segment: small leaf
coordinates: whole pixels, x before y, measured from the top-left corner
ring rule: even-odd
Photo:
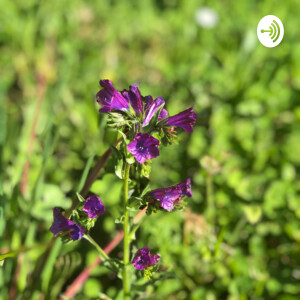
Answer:
[[[95,217],[95,219],[86,217],[87,218],[81,218],[80,223],[82,225],[89,231],[92,227],[93,228],[97,220]],[[78,222],[79,224],[79,221]]]
[[[117,163],[115,167],[115,174],[121,179],[123,179],[124,178],[123,173],[123,164],[124,166],[123,157],[122,159],[118,159]]]
[[[149,182],[148,183],[145,187],[140,196],[142,198],[151,190]]]
[[[78,193],[76,193],[77,196],[79,201],[83,203],[85,202],[85,199]]]

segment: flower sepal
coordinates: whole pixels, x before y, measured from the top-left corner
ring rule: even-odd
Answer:
[[[85,215],[82,214],[80,218],[80,224],[88,230],[86,231],[89,231],[94,227],[97,220],[97,219],[90,218]]]
[[[126,162],[131,165],[132,164],[134,164],[135,160],[134,156],[130,154],[128,154],[126,158]]]
[[[143,271],[143,275],[144,279],[150,280],[155,272],[157,272],[158,268],[159,269],[158,265],[154,265],[156,266],[150,266],[144,269]]]
[[[80,204],[77,209],[73,210],[71,217],[75,222],[79,224],[83,227],[88,231],[90,231],[91,228],[93,228],[97,219],[93,219],[88,217],[83,211],[82,213],[83,204]]]
[[[118,112],[111,112],[109,113],[108,114],[108,118],[107,125],[110,127],[117,129],[121,129],[127,127],[131,128],[132,126],[132,120],[128,118],[128,115],[124,113]]]
[[[149,179],[151,171],[151,170],[152,161],[151,160],[147,160],[144,164],[141,165],[141,175],[146,178]]]
[[[175,127],[163,127],[165,128],[161,128],[160,133],[160,137],[161,143],[165,146],[174,144],[178,144],[178,140],[177,131],[173,128]]]
[[[146,206],[146,213],[149,217],[153,212],[153,214],[158,213],[158,212],[163,210],[160,206],[160,202],[155,199],[152,198],[154,197],[150,197],[146,196],[143,202],[145,208]]]

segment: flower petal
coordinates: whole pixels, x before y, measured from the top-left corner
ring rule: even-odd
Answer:
[[[89,218],[96,218],[101,215],[105,213],[105,208],[99,196],[94,195],[87,198],[82,209],[82,211],[86,213],[87,214]]]
[[[150,194],[152,196],[159,200],[161,203],[161,207],[165,209],[170,211],[173,210],[174,202],[176,202],[180,201],[182,196],[184,195],[188,197],[192,196],[191,186],[191,182],[190,178],[188,178],[180,183],[171,187],[163,188],[156,189],[151,191]]]
[[[193,107],[192,107],[188,109],[168,118],[167,118],[165,122],[167,126],[172,126],[179,127],[183,128],[186,132],[190,133],[193,132],[193,127],[196,122],[197,116],[195,112],[193,111]]]
[[[138,84],[134,84],[129,87],[129,91],[124,90],[123,92],[122,90],[122,95],[129,101],[132,107],[135,111],[138,114],[143,113],[143,104],[142,97],[138,88]]]
[[[138,133],[135,137],[133,141],[127,146],[128,151],[132,154],[139,163],[143,164],[146,160],[155,158],[155,157],[159,156],[159,149],[158,151],[159,141],[155,138],[153,137],[148,134],[142,133]]]
[[[83,234],[85,233],[85,229],[81,226],[77,224],[63,216],[61,212],[56,208],[53,208],[53,216],[54,220],[52,226],[51,225],[50,230],[54,235],[56,238],[60,231],[63,231],[70,230],[70,235],[73,240],[81,239]]]
[[[142,270],[150,266],[157,265],[157,264],[159,260],[160,256],[156,254],[151,256],[150,251],[147,246],[145,246],[137,251],[135,255],[132,263],[136,269],[141,270]]]
[[[145,109],[146,110],[145,117],[143,124],[143,127],[149,124],[152,118],[161,105],[163,105],[165,104],[165,100],[163,98],[159,97],[154,100],[153,99],[151,96],[147,96],[145,99],[146,102]],[[159,121],[164,118],[165,118],[166,113],[168,115],[167,111],[164,109],[162,109],[159,116],[158,121]]]
[[[128,111],[129,109],[129,104],[127,100],[116,90],[114,88],[111,81],[107,80],[100,80],[100,85],[104,88],[98,92],[97,95],[97,102],[103,107],[98,111],[105,113],[110,112],[113,110]]]

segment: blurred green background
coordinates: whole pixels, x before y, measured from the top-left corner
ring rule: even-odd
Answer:
[[[154,160],[151,181],[152,188],[170,186],[190,176],[193,183],[193,195],[185,212],[161,213],[147,217],[137,235],[136,248],[146,245],[161,255],[161,271],[147,287],[142,279],[136,281],[141,292],[138,299],[230,299],[265,299],[298,300],[300,296],[300,180],[298,175],[300,168],[300,84],[299,1],[233,1],[126,0],[110,1],[56,0],[47,1],[29,0],[0,0],[0,138],[1,168],[0,253],[36,246],[34,249],[6,259],[0,266],[0,299],[57,299],[78,274],[97,257],[97,252],[85,240],[64,245],[57,241],[44,262],[40,260],[52,235],[48,230],[52,221],[52,206],[68,208],[75,196],[86,161],[93,155],[101,155],[117,137],[114,132],[105,128],[106,118],[99,115],[95,97],[100,79],[110,79],[119,91],[138,81],[142,95],[162,96],[171,115],[194,105],[199,118],[194,134],[179,134],[179,144],[162,149],[160,157]],[[102,169],[99,179],[93,185],[91,191],[100,195],[106,207],[106,215],[99,219],[91,235],[104,247],[121,227],[113,222],[120,214],[120,197],[122,182]],[[99,290],[116,300],[122,282],[100,265],[94,271],[74,299],[98,299]],[[281,44],[274,48],[266,48],[257,41],[256,28],[259,20],[268,13],[278,16],[284,24],[285,35]],[[196,11],[208,5],[218,17],[209,29],[206,22],[210,15],[202,16]],[[204,156],[216,159],[217,171],[212,175],[207,171]],[[113,251],[112,256],[122,257],[120,245]]]

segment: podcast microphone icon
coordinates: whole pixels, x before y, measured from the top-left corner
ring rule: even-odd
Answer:
[[[261,33],[270,32],[269,35],[273,41],[273,43],[275,43],[279,37],[280,35],[280,28],[278,24],[274,19],[273,21],[269,27],[270,30],[266,30],[262,29],[261,32]]]
[[[268,15],[264,17],[263,17],[258,24],[257,29],[257,36],[260,42],[266,47],[271,48],[275,47],[280,44],[283,38],[284,34],[284,28],[282,23],[280,19],[277,17],[273,15]]]

